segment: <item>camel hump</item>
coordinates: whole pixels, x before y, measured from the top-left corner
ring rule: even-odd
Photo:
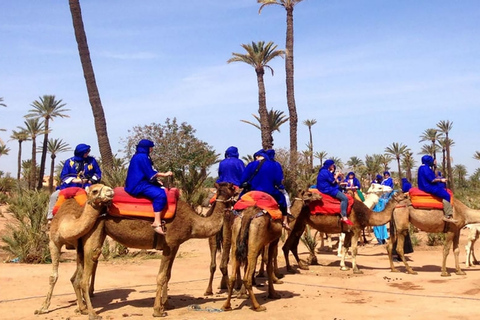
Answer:
[[[262,209],[267,211],[274,220],[280,219],[282,218],[282,214],[276,201],[272,196],[264,192],[260,191],[251,191],[244,194],[234,205],[233,209],[239,211],[243,210],[249,207],[256,206]]]
[[[108,213],[113,216],[145,217],[150,218],[154,217],[153,205],[150,199],[133,197],[125,191],[123,187],[118,187],[114,189],[114,196],[112,204],[109,208]],[[163,219],[170,219],[174,217],[180,192],[177,188],[165,189],[167,197],[167,205],[163,211],[162,214]]]
[[[78,204],[83,207],[85,204],[87,200],[87,195],[86,191],[82,188],[78,187],[69,187],[71,188],[67,188],[60,190],[57,200],[53,209],[53,215],[56,215],[60,207],[66,200],[74,198]]]
[[[423,191],[416,187],[410,189],[409,192],[410,199],[413,207],[417,209],[438,209],[443,210],[443,202],[441,198],[433,195],[429,193]],[[451,199],[452,206],[453,204],[453,193],[450,189],[446,189],[450,195]]]

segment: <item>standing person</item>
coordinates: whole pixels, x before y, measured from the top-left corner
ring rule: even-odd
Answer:
[[[288,215],[287,204],[285,196],[278,187],[282,185],[283,176],[283,172],[279,164],[271,160],[263,149],[256,152],[254,155],[255,160],[249,163],[242,174],[241,185],[249,184],[249,190],[243,190],[240,197],[247,191],[261,191],[270,195],[275,199],[279,206],[279,208],[282,213],[283,220],[282,225],[285,229],[290,230],[288,223]]]
[[[439,185],[439,183],[446,183],[446,179],[436,177],[435,173],[432,168],[432,167],[436,165],[436,161],[429,155],[425,155],[421,158],[422,164],[418,170],[418,186],[420,190],[441,198],[444,201],[442,201],[444,209],[444,216],[443,220],[447,222],[455,223],[458,221],[453,218],[453,209],[451,203],[450,204],[451,199],[450,195],[444,187],[443,185]]]
[[[153,202],[154,220],[152,227],[156,233],[164,235],[166,231],[161,219],[161,212],[167,204],[167,196],[162,184],[157,178],[164,177],[173,176],[172,171],[164,172],[157,172],[153,167],[153,163],[150,157],[150,154],[155,144],[151,141],[143,138],[136,146],[136,152],[131,159],[128,169],[125,185],[125,191],[135,197],[143,197],[149,199]]]
[[[57,201],[60,190],[72,187],[76,187],[85,188],[93,184],[100,182],[102,174],[99,166],[95,158],[89,155],[91,148],[89,145],[81,143],[77,145],[74,151],[74,156],[66,160],[60,175],[61,183],[57,188],[57,189],[50,197],[49,206],[47,214],[47,220],[50,221],[53,217],[53,209]]]
[[[234,146],[230,146],[225,152],[225,159],[220,162],[218,172],[219,176],[216,182],[218,183],[225,182],[233,183],[235,186],[239,187],[242,174],[245,168],[245,164],[239,158],[238,148]]]
[[[340,200],[340,207],[341,211],[340,213],[342,217],[341,221],[349,225],[354,225],[347,217],[348,199],[344,193],[340,191],[338,180],[339,173],[335,173],[335,164],[334,160],[329,159],[324,162],[323,167],[321,167],[317,176],[317,188],[320,192],[331,196]]]
[[[381,183],[381,185],[383,185],[391,187],[393,190],[394,186],[394,182],[391,176],[389,171],[385,171],[383,174],[383,179]]]

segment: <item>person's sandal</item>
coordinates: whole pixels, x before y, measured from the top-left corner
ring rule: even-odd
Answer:
[[[347,218],[342,218],[341,221],[346,224],[352,226],[353,226],[353,223]]]
[[[153,230],[157,233],[161,235],[166,235],[166,232],[165,221],[162,220],[160,225],[152,225]]]
[[[286,229],[287,231],[291,231],[292,230],[288,224],[289,223],[282,222],[282,227]]]
[[[457,223],[458,221],[454,219],[453,220],[453,216],[444,216],[443,219],[443,221],[453,223]]]

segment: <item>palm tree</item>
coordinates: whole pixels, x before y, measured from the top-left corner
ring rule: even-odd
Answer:
[[[378,155],[378,159],[380,163],[383,167],[383,171],[387,171],[391,169],[390,168],[389,165],[392,160],[394,160],[394,159],[391,155],[387,154],[380,154],[382,155]]]
[[[0,106],[5,107],[6,107],[6,104],[3,103],[4,100],[3,97],[0,97]]]
[[[233,57],[228,60],[227,63],[238,62],[243,62],[248,64],[255,68],[255,71],[257,76],[259,105],[258,112],[260,116],[262,146],[265,150],[273,148],[273,140],[270,127],[268,121],[268,113],[266,103],[266,95],[264,81],[265,68],[267,68],[271,71],[273,76],[274,72],[272,68],[267,64],[273,59],[279,56],[284,57],[284,50],[276,50],[277,46],[272,42],[265,43],[264,41],[259,41],[258,43],[252,42],[252,45],[244,44],[240,45],[246,50],[247,54],[232,53]]]
[[[475,151],[473,158],[477,160],[480,160],[480,151]]]
[[[329,159],[333,160],[335,163],[335,168],[336,166],[337,170],[341,170],[340,171],[344,169],[344,164],[342,160],[340,159],[342,158],[336,157],[329,157]]]
[[[29,118],[44,118],[44,123],[45,131],[42,148],[42,152],[39,172],[39,176],[37,185],[37,189],[41,189],[43,185],[43,180],[45,169],[46,157],[47,151],[48,137],[50,120],[54,121],[54,118],[59,117],[63,118],[70,117],[64,113],[70,110],[63,107],[67,104],[62,104],[62,100],[56,100],[55,95],[44,95],[43,97],[39,97],[40,101],[36,100],[30,105],[34,108],[28,111],[31,112],[24,117]]]
[[[36,181],[36,150],[37,152],[36,140],[37,136],[44,133],[44,122],[37,118],[28,118],[24,123],[29,137],[32,141],[32,154],[30,170],[29,182],[28,184],[29,188],[33,188]]]
[[[29,136],[28,132],[25,128],[19,127],[17,127],[21,130],[17,131],[13,130],[11,136],[9,137],[13,140],[17,140],[19,145],[18,155],[17,160],[17,180],[20,180],[21,166],[22,147],[22,143],[25,141],[29,140]]]
[[[454,144],[452,143],[454,142],[449,139],[449,132],[452,130],[453,126],[453,122],[451,122],[447,120],[446,121],[442,120],[437,123],[437,126],[439,129],[444,135],[447,143],[446,144],[446,156],[447,174],[447,178],[448,184],[453,193],[454,189],[453,178],[453,176],[451,160],[450,147]]]
[[[319,159],[320,161],[320,166],[324,165],[323,164],[325,158],[326,160],[328,153],[325,151],[314,152],[314,157]]]
[[[373,154],[372,156],[368,155],[365,156],[365,164],[367,173],[370,175],[370,180],[374,180],[373,179],[376,175],[376,174],[380,172],[382,168],[382,159],[383,155],[377,154]]]
[[[458,164],[454,166],[453,171],[456,178],[459,186],[462,187],[464,187],[466,182],[466,179],[465,178],[467,174],[467,170],[465,166],[461,164]]]
[[[346,164],[351,168],[353,172],[357,172],[357,171],[361,165],[362,167],[364,163],[363,162],[361,159],[355,156],[352,156],[347,162]]]
[[[66,143],[61,139],[49,139],[47,146],[48,148],[48,152],[50,153],[51,161],[50,167],[49,186],[49,192],[51,193],[54,191],[53,188],[55,161],[57,154],[71,150],[68,143]]]
[[[401,157],[406,153],[404,152],[410,151],[407,146],[400,143],[393,142],[392,144],[385,149],[385,153],[389,154],[393,156],[394,156],[397,161],[399,180],[403,179],[402,178],[402,174],[400,162]]]
[[[295,171],[297,159],[297,124],[298,120],[294,94],[294,38],[293,15],[294,6],[304,0],[257,0],[257,3],[262,4],[259,9],[259,15],[264,7],[270,5],[281,5],[286,11],[286,57],[285,61],[286,79],[286,89],[287,103],[289,111],[290,125],[290,170],[293,174]]]
[[[308,143],[310,162],[310,166],[313,173],[313,139],[311,127],[317,123],[316,119],[311,119],[309,120],[305,120],[304,119],[303,124],[307,126],[309,131],[309,145]]]
[[[421,148],[419,153],[417,154],[421,154],[426,155],[424,154],[430,155],[433,157],[438,149],[438,145],[424,144]]]
[[[69,5],[72,17],[73,25],[76,41],[77,41],[79,54],[89,97],[90,102],[92,109],[101,158],[103,159],[103,170],[109,170],[113,168],[113,155],[109,141],[105,116],[98,89],[92,64],[82,17],[81,9],[79,0],[69,0]]]
[[[280,126],[286,122],[288,121],[288,117],[285,116],[283,111],[280,111],[271,109],[268,112],[267,118],[268,120],[270,131],[271,136],[273,132],[276,131],[280,132]],[[257,120],[257,123],[252,122],[245,120],[239,120],[245,123],[249,124],[261,130],[261,121],[259,116],[254,114],[251,115]],[[272,137],[272,143],[273,141],[273,135]]]
[[[5,144],[1,143],[0,144],[0,156],[4,155],[8,155],[8,154],[10,150],[10,148],[8,148]]]
[[[413,153],[409,151],[406,151],[403,156],[401,164],[402,164],[402,168],[405,170],[406,174],[406,178],[411,182],[412,180],[412,170],[415,165],[415,160],[413,157]]]
[[[441,137],[441,133],[436,129],[432,128],[425,130],[420,137],[421,138],[419,142],[428,141],[432,142],[431,143],[431,150],[434,152],[430,154],[434,157],[435,160],[436,158],[436,152],[438,149],[438,147],[436,143],[440,138]]]

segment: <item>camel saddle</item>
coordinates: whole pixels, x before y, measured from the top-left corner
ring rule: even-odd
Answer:
[[[154,218],[154,214],[152,201],[145,198],[137,198],[130,195],[125,191],[123,187],[118,187],[114,189],[114,195],[111,206],[109,208],[108,213],[113,216],[145,217],[150,218]],[[165,189],[167,196],[167,204],[161,214],[162,219],[170,219],[174,217],[176,211],[178,196],[179,198],[179,190],[176,188],[171,188],[169,189]]]
[[[322,199],[320,200],[313,201],[309,204],[310,212],[313,215],[319,214],[330,215],[336,215],[340,214],[340,200],[329,195],[321,193],[318,189],[313,189],[309,189],[310,192],[322,195]],[[346,195],[348,199],[347,215],[349,215],[353,206],[354,198],[347,194]]]
[[[433,195],[429,193],[423,191],[418,188],[411,188],[409,191],[409,196],[413,207],[417,209],[438,209],[443,210],[443,203],[441,198]],[[453,206],[453,199],[454,201],[453,193],[450,189],[446,189],[449,194],[450,194],[451,198],[451,203]]]
[[[275,220],[282,219],[282,214],[276,201],[272,196],[264,192],[260,191],[249,191],[242,196],[234,205],[233,210],[240,211],[252,206],[255,206],[268,212],[272,219]]]
[[[66,200],[74,198],[80,206],[84,207],[87,200],[87,196],[86,192],[83,188],[77,187],[71,187],[60,190],[57,200],[53,209],[53,215],[55,215],[60,207]]]

